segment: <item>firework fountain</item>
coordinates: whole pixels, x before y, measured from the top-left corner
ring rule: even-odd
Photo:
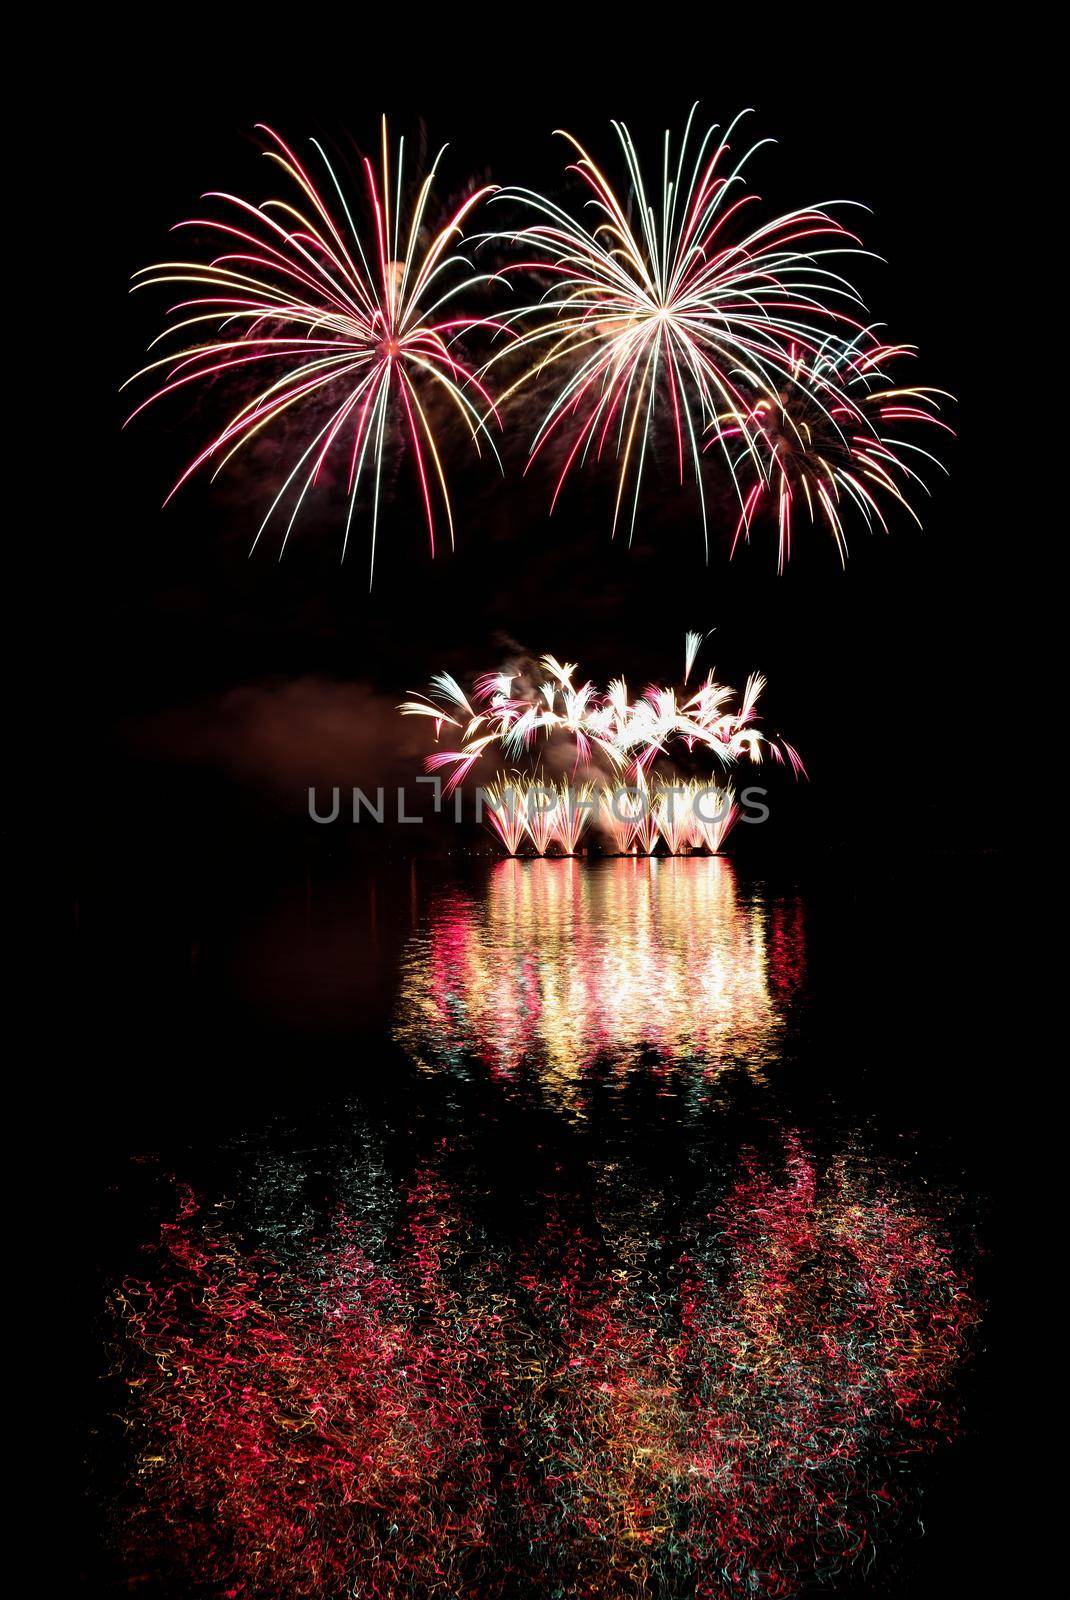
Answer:
[[[653,854],[660,840],[672,856],[703,850],[718,854],[740,813],[732,775],[742,760],[758,765],[766,756],[801,777],[806,769],[794,746],[757,728],[757,704],[766,680],[752,673],[741,696],[715,681],[712,671],[693,689],[687,685],[704,636],[691,632],[685,638],[685,668],[682,688],[651,686],[633,702],[623,679],[615,679],[603,693],[590,681],[576,684],[577,666],[546,654],[531,671],[505,671],[481,675],[469,694],[448,672],[433,677],[431,692],[402,703],[400,713],[431,720],[439,744],[448,728],[453,748],[436,750],[426,760],[430,773],[447,772],[447,795],[491,756],[515,762],[479,792],[479,805],[485,820],[510,855],[519,854],[526,839],[536,854],[576,854],[585,831],[594,823],[611,853]],[[713,773],[702,779],[655,768],[686,753],[687,759],[712,761]]]

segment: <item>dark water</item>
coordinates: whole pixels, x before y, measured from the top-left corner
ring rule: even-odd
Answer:
[[[159,871],[120,888],[104,879],[78,906],[74,973],[81,1026],[109,1043],[110,1071],[74,1111],[92,1349],[84,1389],[92,1488],[89,1587],[154,1595],[741,1595],[942,1593],[985,1571],[985,1516],[1001,1473],[992,1430],[1002,1291],[996,1231],[998,1116],[978,1087],[996,1065],[1005,886],[995,858],[889,859],[759,876],[727,859],[379,864],[243,879]]]

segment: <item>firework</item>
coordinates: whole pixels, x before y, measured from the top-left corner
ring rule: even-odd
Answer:
[[[343,483],[347,499],[342,554],[346,552],[362,482],[371,478],[371,565],[372,573],[383,490],[384,459],[392,440],[412,452],[433,555],[438,501],[453,545],[454,523],[431,402],[436,394],[461,417],[478,452],[484,442],[496,454],[485,420],[496,411],[491,396],[456,353],[457,338],[482,322],[454,311],[455,297],[484,281],[453,248],[470,214],[491,189],[479,188],[429,237],[425,219],[441,152],[407,203],[404,139],[392,169],[384,118],[380,171],[363,159],[369,223],[361,230],[343,183],[319,142],[312,140],[328,180],[322,189],[280,135],[261,125],[269,155],[296,188],[295,202],[274,198],[256,206],[235,195],[214,193],[204,197],[223,205],[223,218],[197,218],[178,226],[206,230],[221,250],[204,261],[168,261],[138,272],[135,286],[178,284],[184,291],[163,338],[194,332],[195,342],[153,362],[134,377],[150,377],[159,385],[132,415],[167,395],[214,386],[218,379],[251,380],[253,391],[182,472],[168,499],[201,467],[211,467],[212,477],[255,440],[293,414],[301,423],[297,454],[254,537],[253,548],[276,512],[287,514],[282,550],[310,490],[330,471]]]
[[[840,503],[853,500],[871,522],[885,494],[907,504],[905,490],[921,481],[887,433],[888,422],[929,420],[937,390],[886,388],[881,371],[895,351],[881,343],[864,321],[861,297],[829,259],[862,253],[860,241],[834,214],[844,200],[796,209],[763,222],[751,219],[758,197],[745,188],[745,167],[764,139],[733,155],[731,143],[744,115],[699,137],[693,106],[676,156],[666,131],[657,182],[650,184],[627,126],[614,122],[628,178],[622,193],[572,134],[563,134],[577,156],[570,168],[588,191],[582,218],[529,188],[504,189],[496,199],[513,201],[535,220],[489,237],[519,246],[523,257],[503,269],[546,285],[540,298],[503,316],[528,364],[505,394],[550,380],[554,388],[531,443],[531,461],[554,442],[562,454],[551,505],[574,466],[612,452],[619,462],[612,528],[624,518],[633,537],[646,462],[664,425],[680,485],[693,476],[708,555],[708,522],[701,456],[714,446],[727,469],[745,528],[771,494],[781,515],[781,567],[790,547],[790,497],[784,483],[813,496],[844,554]],[[793,451],[808,456],[804,484]]]
[[[681,855],[690,848],[696,838],[689,786],[670,784],[659,787],[652,797],[651,811],[658,831],[671,855]]]
[[[632,831],[632,841],[635,852],[640,855],[650,855],[654,853],[658,841],[659,829],[655,807],[648,792],[640,789],[631,792],[631,804],[634,816]]]
[[[714,429],[742,504],[747,496],[736,449],[740,435],[754,473],[768,476],[768,446],[753,413],[759,400],[776,403],[783,390],[806,384],[815,404],[826,405],[826,396],[796,364],[795,350],[815,360],[831,339],[857,337],[861,302],[847,280],[824,263],[828,256],[856,252],[860,242],[824,207],[805,207],[747,227],[755,194],[741,191],[745,164],[764,139],[734,159],[730,146],[739,116],[719,138],[716,126],[698,138],[693,107],[675,161],[665,133],[658,192],[651,197],[633,139],[624,124],[614,123],[628,174],[627,192],[621,196],[581,143],[565,134],[577,157],[571,168],[589,191],[584,221],[538,193],[521,188],[501,192],[537,217],[530,225],[492,237],[513,241],[525,251],[522,261],[504,270],[550,280],[540,299],[503,317],[532,361],[508,393],[551,372],[559,382],[531,444],[533,458],[554,439],[564,439],[565,459],[554,490],[554,503],[573,464],[612,448],[620,461],[613,517],[616,532],[630,485],[629,538],[634,529],[644,469],[659,418],[669,418],[680,484],[691,464],[708,549],[707,511],[701,470],[702,434]],[[731,436],[724,437],[724,415],[732,419]]]
[[[576,852],[580,839],[596,810],[595,786],[592,782],[575,787],[563,781],[557,788],[557,804],[554,815],[556,840],[563,854],[573,856]]]
[[[790,554],[795,509],[798,504],[811,524],[823,520],[845,565],[848,551],[843,515],[852,509],[870,529],[876,524],[888,531],[881,501],[894,500],[921,526],[906,493],[912,487],[925,491],[925,483],[913,460],[945,470],[933,454],[914,441],[898,437],[903,426],[927,425],[952,432],[938,414],[940,400],[950,398],[945,392],[929,388],[892,386],[887,370],[897,359],[912,353],[906,347],[855,344],[828,348],[808,365],[800,349],[793,352],[793,384],[784,386],[775,403],[765,398],[756,401],[746,429],[733,414],[721,417],[720,441],[736,437],[745,456],[753,429],[761,432],[768,470],[756,478],[743,504],[733,540],[733,550],[767,506],[774,510],[778,529],[778,569],[781,573]],[[813,392],[836,393],[826,406],[815,402]]]
[[[717,792],[716,803],[712,806],[707,803],[708,795],[696,793],[693,803],[693,815],[698,838],[713,855],[719,854],[728,835],[739,817],[739,808],[732,787]]]
[[[526,818],[514,782],[502,774],[484,793],[484,815],[489,825],[502,841],[509,855],[518,855],[526,830]]]
[[[576,685],[577,666],[544,655],[528,673],[484,673],[468,694],[449,673],[434,676],[430,693],[402,703],[399,712],[432,721],[437,743],[448,728],[451,748],[433,752],[426,761],[429,772],[448,772],[445,790],[450,793],[491,752],[513,763],[523,758],[529,767],[492,786],[490,825],[514,855],[520,835],[514,818],[505,833],[497,802],[504,791],[514,795],[532,845],[542,855],[554,841],[571,854],[587,822],[598,811],[618,852],[652,853],[661,837],[672,854],[698,847],[718,851],[738,815],[732,788],[681,780],[654,771],[659,760],[711,758],[720,773],[728,774],[743,760],[759,764],[766,755],[803,777],[806,770],[796,750],[782,738],[765,735],[757,726],[757,706],[766,680],[752,673],[740,697],[709,675],[692,690],[652,685],[633,701],[622,678],[614,680],[603,693],[590,680]],[[685,675],[692,671],[702,636],[689,633],[685,646]],[[567,765],[572,781],[564,784],[557,775]],[[581,768],[589,777],[576,785]]]
[[[531,783],[521,785],[523,813],[528,836],[537,855],[546,855],[550,845],[557,837],[557,824],[558,798],[556,791],[541,783]]]
[[[612,843],[616,854],[623,855],[629,853],[632,843],[636,818],[632,807],[632,792],[618,787],[603,786],[599,793],[599,823],[604,833]]]
[[[596,786],[592,781],[576,785],[567,780],[551,786],[516,773],[500,776],[481,792],[481,816],[512,857],[519,855],[526,836],[537,854],[544,857],[555,844],[563,855],[576,855],[584,831],[597,817],[613,845],[615,854],[653,855],[660,838],[671,856],[707,849],[717,855],[740,812],[732,788],[700,783],[654,780],[648,788]]]
[[[686,685],[704,638],[702,632],[690,631],[685,634],[685,662],[684,681]]]
[[[518,855],[525,836],[529,838],[537,855],[545,856],[556,842],[564,855],[573,855],[595,808],[593,784],[585,784],[575,787],[566,782],[550,786],[515,773],[510,776],[500,775],[495,782],[481,792],[481,813],[490,828],[501,840],[510,855]]]
[[[601,799],[600,819],[618,854],[653,854],[660,839],[671,856],[706,850],[717,855],[740,814],[733,787],[690,781],[654,779],[649,788],[603,788]]]

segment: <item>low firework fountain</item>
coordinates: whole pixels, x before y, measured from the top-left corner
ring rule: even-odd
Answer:
[[[488,824],[501,840],[508,854],[514,856],[518,854],[526,831],[526,819],[524,809],[517,802],[516,792],[508,778],[502,776],[485,791],[485,814]]]
[[[575,855],[580,838],[597,809],[597,800],[593,784],[588,784],[575,788],[566,782],[559,785],[555,815],[556,819],[557,840],[564,854]]]
[[[707,850],[716,855],[739,815],[734,789],[695,781],[683,783],[656,779],[646,788],[562,782],[555,787],[514,774],[500,777],[481,792],[481,814],[490,829],[501,841],[509,855],[520,855],[526,841],[539,857],[555,851],[568,856],[577,854],[591,824],[603,833],[603,845],[612,854],[653,854],[660,840],[672,856]]]
[[[576,665],[543,655],[531,671],[498,672],[479,677],[469,695],[449,673],[436,674],[430,692],[401,704],[400,713],[432,719],[437,743],[448,737],[453,748],[435,750],[426,760],[428,771],[448,774],[444,787],[449,795],[491,755],[522,763],[479,790],[479,814],[511,856],[528,847],[538,855],[575,855],[593,822],[610,854],[651,854],[662,844],[670,855],[721,850],[741,811],[731,776],[743,760],[759,765],[765,757],[805,776],[802,760],[790,744],[757,728],[757,703],[766,680],[752,673],[741,695],[715,681],[712,672],[693,690],[687,685],[704,636],[691,632],[686,636],[683,686],[678,689],[651,685],[633,702],[623,679],[615,679],[603,693],[591,681],[575,684]],[[681,760],[693,766],[704,758],[715,770],[705,778],[683,777],[675,770]]]

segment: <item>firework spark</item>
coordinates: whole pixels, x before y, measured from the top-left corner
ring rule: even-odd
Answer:
[[[149,376],[159,385],[131,416],[165,396],[212,386],[218,378],[254,380],[255,391],[184,469],[167,500],[199,469],[210,465],[213,475],[291,412],[302,419],[299,451],[257,532],[253,548],[277,511],[289,510],[280,555],[310,491],[333,465],[345,487],[348,504],[341,554],[346,552],[363,480],[371,478],[371,571],[374,563],[383,489],[384,457],[392,440],[412,452],[433,556],[436,537],[436,500],[444,513],[452,548],[455,531],[432,399],[437,395],[462,418],[478,453],[483,441],[498,456],[486,423],[496,410],[489,392],[455,352],[459,337],[487,322],[454,311],[457,296],[488,280],[453,249],[471,212],[492,191],[488,185],[473,192],[432,235],[426,229],[429,200],[442,150],[406,205],[404,139],[392,169],[384,118],[380,171],[363,158],[369,224],[362,232],[341,179],[320,144],[312,140],[330,182],[322,189],[280,135],[261,125],[269,156],[299,191],[300,200],[269,199],[256,206],[233,194],[205,195],[225,208],[224,218],[196,218],[177,226],[206,230],[223,245],[211,259],[166,261],[137,273],[135,287],[176,284],[193,291],[171,309],[175,318],[160,339],[195,331],[195,342],[152,362],[129,381]]]

